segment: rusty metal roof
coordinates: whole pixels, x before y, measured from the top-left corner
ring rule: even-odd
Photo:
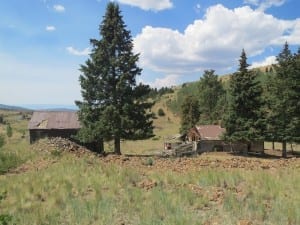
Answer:
[[[80,129],[80,124],[78,118],[78,116],[76,112],[64,111],[35,111],[32,116],[30,121],[28,127],[30,130],[35,129],[47,129],[45,130],[52,129]]]
[[[225,131],[225,128],[221,128],[221,126],[217,125],[200,125],[195,127],[197,128],[197,129],[200,134],[202,140],[220,140],[222,135]]]

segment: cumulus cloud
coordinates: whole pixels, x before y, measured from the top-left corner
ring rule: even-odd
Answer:
[[[152,82],[148,82],[141,79],[140,82],[147,84],[154,88],[170,87],[173,86],[178,85],[179,81],[180,75],[176,74],[169,74],[162,78],[157,78]]]
[[[118,2],[129,5],[133,6],[138,7],[144,10],[149,10],[158,11],[168,9],[173,7],[173,3],[169,0],[117,0]]]
[[[250,67],[250,68],[254,68],[266,66],[271,65],[277,63],[276,58],[276,56],[268,56],[270,57],[266,57],[263,61],[255,62],[253,62],[251,66]]]
[[[56,29],[56,27],[51,25],[52,26],[46,26],[45,30],[46,28],[46,31],[52,32],[50,31],[55,31]]]
[[[263,11],[264,11],[269,8],[274,6],[278,6],[277,7],[282,5],[287,1],[285,0],[244,0],[244,3],[247,4],[253,5],[258,7],[258,10]]]
[[[196,20],[191,24],[187,26],[184,32],[180,32],[172,29],[147,26],[142,29],[141,33],[134,38],[135,51],[141,53],[140,58],[141,66],[152,70],[169,74],[178,74],[182,73],[203,71],[205,69],[215,69],[218,73],[227,71],[228,67],[238,64],[237,60],[243,47],[249,57],[261,54],[266,48],[275,44],[283,45],[285,41],[282,39],[293,40],[292,44],[300,44],[300,24],[298,20],[293,21],[281,20],[258,10],[254,10],[247,6],[231,9],[227,8],[219,4],[208,8],[202,20]]]
[[[273,40],[272,39],[272,44],[279,45],[283,45],[286,41],[291,45],[299,45],[300,43],[300,19],[297,19],[293,21],[286,22],[287,28],[284,32],[283,35],[279,36]]]
[[[54,5],[53,8],[56,12],[64,12],[65,11],[65,7],[62,5],[56,4],[58,5]]]
[[[86,56],[90,54],[91,52],[90,48],[88,47],[84,49],[81,51],[77,49],[73,48],[75,47],[70,46],[66,48],[66,49],[70,54],[78,56]]]

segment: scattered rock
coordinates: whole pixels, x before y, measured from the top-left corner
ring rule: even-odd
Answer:
[[[157,182],[149,179],[145,179],[147,180],[144,180],[138,183],[137,186],[137,187],[147,190],[149,190],[157,186]]]
[[[240,220],[238,223],[238,225],[253,225],[253,223],[251,221],[247,220]]]
[[[200,156],[194,157],[168,158],[152,156],[152,158],[140,156],[127,156],[110,154],[105,157],[98,158],[105,163],[112,163],[124,166],[138,168],[142,170],[168,170],[180,173],[186,173],[194,171],[198,171],[204,168],[237,169],[253,170],[260,169],[273,171],[279,169],[287,167],[300,168],[300,158],[295,157],[286,159],[271,159],[236,156],[231,156],[230,154],[220,153],[221,154],[213,153],[205,153]],[[64,152],[68,152],[74,154],[78,157],[80,157],[87,154],[94,157],[98,156],[97,154],[69,140],[62,138],[52,138],[41,140],[32,146],[33,148],[39,151],[44,151],[59,156],[59,151]],[[222,185],[226,188],[227,184],[226,182]],[[147,165],[145,168],[145,162],[148,162]],[[152,162],[150,167],[150,158]]]

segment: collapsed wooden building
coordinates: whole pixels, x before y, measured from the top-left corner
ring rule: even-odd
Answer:
[[[198,152],[217,151],[221,151],[244,152],[251,152],[264,153],[264,141],[252,141],[250,144],[250,149],[248,148],[248,144],[244,142],[231,142],[223,140],[223,136],[226,130],[218,125],[199,125],[190,129],[187,134],[187,140],[191,142],[192,141],[197,142],[197,148],[196,146]]]
[[[77,113],[72,111],[35,111],[32,116],[28,126],[30,137],[30,143],[34,142],[41,138],[49,137],[53,137],[72,138],[73,135],[76,135],[80,128],[80,123],[78,119]]]

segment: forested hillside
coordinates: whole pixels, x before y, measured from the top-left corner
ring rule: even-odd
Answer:
[[[299,103],[300,95],[300,48],[297,53],[292,53],[287,43],[285,43],[282,50],[277,57],[277,64],[262,68],[252,69],[248,69],[246,52],[243,49],[239,61],[240,64],[237,72],[224,77],[216,75],[214,70],[207,70],[200,76],[200,80],[192,83],[183,84],[176,92],[174,98],[168,100],[167,105],[173,113],[180,115],[181,119],[181,126],[180,133],[185,134],[189,129],[197,124],[217,124],[226,128],[226,133],[224,137],[229,140],[250,143],[254,141],[264,140],[282,142],[283,156],[286,157],[286,147],[287,143],[300,142],[300,107]],[[188,112],[196,112],[195,117],[191,118],[191,113],[185,113]],[[196,107],[195,102],[199,103]]]
[[[201,91],[199,88],[200,83],[200,78],[199,79],[199,80],[193,82],[185,83],[175,88],[174,87],[175,93],[175,98],[169,100],[167,105],[172,112],[180,115],[181,107],[185,97],[189,95],[194,96],[198,96]],[[257,74],[256,79],[261,82],[262,86],[265,87],[268,85],[268,80],[269,82],[270,78],[274,77],[274,69],[269,69],[274,67],[271,65],[267,67],[256,68],[252,70]],[[227,74],[225,75],[219,75],[218,78],[221,82],[224,89],[226,91],[228,90],[230,78],[233,74]],[[199,77],[203,77],[201,76],[199,74]]]

